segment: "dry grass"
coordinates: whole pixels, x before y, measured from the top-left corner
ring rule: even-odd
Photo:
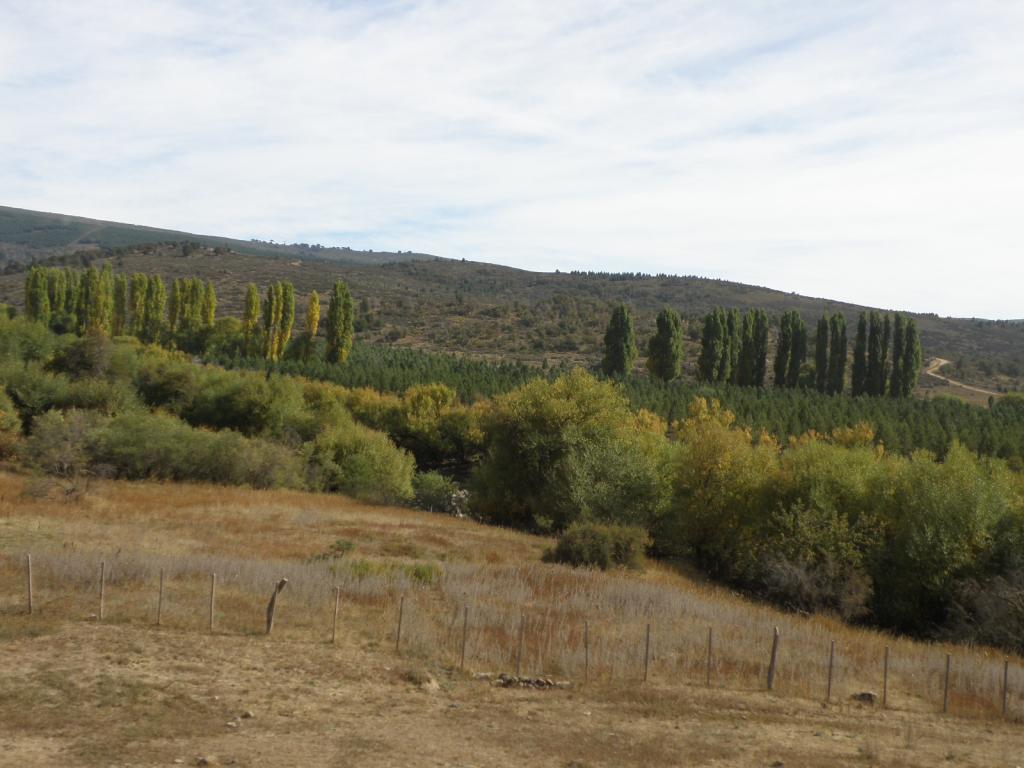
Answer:
[[[520,625],[523,621],[523,672],[591,681],[580,695],[644,720],[671,719],[705,683],[707,628],[714,628],[712,689],[701,696],[747,697],[801,708],[824,698],[829,640],[838,642],[832,704],[821,716],[864,717],[875,710],[850,702],[850,694],[868,689],[880,693],[882,649],[890,645],[889,713],[884,738],[873,732],[858,735],[857,761],[872,765],[892,750],[883,744],[917,740],[922,727],[941,706],[945,652],[953,655],[951,712],[971,718],[998,718],[1003,658],[982,650],[916,643],[844,626],[828,619],[789,616],[657,567],[643,575],[594,573],[539,563],[548,540],[413,510],[365,506],[343,499],[297,493],[143,483],[97,483],[86,497],[69,503],[26,493],[28,478],[0,473],[0,648],[53,643],[88,632],[124,632],[144,645],[161,637],[179,644],[208,633],[210,573],[217,573],[215,630],[210,643],[257,642],[260,648],[297,649],[300,656],[329,649],[335,586],[341,589],[340,629],[344,646],[385,659],[393,655],[399,600],[404,599],[401,652],[408,662],[440,670],[457,668],[461,649],[463,608],[468,605],[467,670],[511,671],[515,668]],[[37,666],[16,688],[0,688],[0,710],[36,711],[62,699],[81,707],[113,697],[185,729],[189,699],[170,700],[131,676],[73,684]],[[280,601],[273,638],[262,640],[265,608],[274,584],[281,576],[290,579]],[[782,637],[775,696],[762,695],[773,628],[778,626]],[[1011,666],[1011,712],[1024,713],[1024,675],[1016,658]],[[647,764],[670,762],[670,745],[649,737],[633,752],[648,755]],[[25,552],[33,552],[36,616],[25,616]],[[104,627],[97,627],[100,560],[107,565]],[[160,570],[166,577],[162,630],[153,636]],[[708,759],[728,760],[735,747],[708,743],[702,748]],[[174,674],[201,675],[207,661],[183,659]],[[650,681],[642,687],[646,625],[651,624]],[[33,719],[22,713],[8,726],[29,733]],[[584,621],[589,627],[589,668],[584,645]],[[104,726],[120,731],[113,719]]]

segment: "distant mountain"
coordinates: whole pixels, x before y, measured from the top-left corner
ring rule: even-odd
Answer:
[[[253,240],[244,240],[93,219],[0,206],[0,267],[4,262],[36,260],[71,250],[94,248],[112,248],[151,243],[191,241],[210,247],[226,247],[236,252],[256,256],[315,259],[353,264],[373,264],[437,258],[423,253],[359,251],[348,248],[303,244],[287,244]]]

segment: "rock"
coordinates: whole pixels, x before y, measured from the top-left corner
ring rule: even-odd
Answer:
[[[226,723],[226,726],[230,728],[237,728],[238,726],[238,722],[234,721],[230,721]]]
[[[878,696],[873,692],[866,691],[853,694],[850,699],[864,704],[873,705],[877,702]]]
[[[219,764],[219,760],[214,756],[210,755],[208,756],[200,756],[196,758],[196,766],[211,766]]]
[[[771,763],[771,768],[784,768],[785,764],[782,760],[777,760]]]
[[[254,713],[250,710],[246,710],[241,714],[241,718],[246,719],[251,719],[255,717]]]

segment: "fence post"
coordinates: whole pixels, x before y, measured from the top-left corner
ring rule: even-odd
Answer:
[[[162,616],[164,597],[165,573],[163,568],[161,568],[159,574],[159,587],[158,596],[157,617],[156,622],[157,626],[162,626]]]
[[[711,686],[712,661],[713,645],[713,628],[709,627],[708,631],[707,650],[706,675],[705,683],[707,688]]]
[[[882,708],[885,709],[887,706],[887,695],[889,671],[890,647],[886,644],[884,651],[883,678]]]
[[[584,626],[584,639],[585,661],[585,677],[584,675],[585,682],[589,682],[589,668],[590,664],[589,641],[589,621],[585,621]]]
[[[943,688],[943,707],[942,711],[944,714],[948,713],[948,700],[951,666],[951,655],[947,653]]]
[[[102,622],[104,618],[105,596],[105,576],[106,574],[105,561],[101,561],[100,578],[100,584],[99,607],[98,620]]]
[[[396,653],[399,651],[403,619],[404,609],[404,595],[400,597],[400,602],[396,634],[395,649]]]
[[[1003,683],[1002,690],[1002,717],[1005,719],[1008,713],[1008,678],[1009,660],[1005,658],[1004,663]]]
[[[281,578],[278,582],[268,604],[266,615],[266,634],[271,634],[274,624],[276,609],[276,602],[277,598],[289,581],[285,578]]]
[[[209,603],[209,614],[208,621],[210,634],[214,632],[215,622],[215,604],[216,582],[216,574],[214,571],[211,575]]]
[[[517,678],[521,676],[521,666],[524,637],[524,630],[525,616],[521,614],[521,618],[519,626],[516,662],[516,676]]]
[[[773,634],[773,639],[767,678],[767,690],[771,692],[774,688],[775,675],[776,671],[777,655],[780,637],[779,629],[775,626]]]
[[[27,589],[28,611],[29,615],[34,614],[33,593],[33,578],[31,554],[27,554],[26,558],[27,570]]]
[[[830,646],[828,669],[828,674],[826,696],[826,703],[829,703],[831,699],[832,686],[833,682],[833,674],[835,650],[835,641],[831,639]]]
[[[335,599],[333,616],[332,631],[331,643],[336,644],[336,639],[338,618],[340,602],[340,594],[341,590],[340,586],[335,586]]]
[[[646,683],[648,679],[649,663],[650,637],[650,631],[651,625],[647,622],[646,629],[644,663],[644,669],[643,682]]]
[[[468,633],[468,605],[464,605],[463,618],[464,618],[463,625],[460,660],[460,671],[464,670]]]

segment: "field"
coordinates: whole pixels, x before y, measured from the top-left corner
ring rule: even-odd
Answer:
[[[916,643],[848,627],[827,618],[781,614],[661,565],[642,573],[592,573],[539,563],[550,540],[418,511],[359,504],[339,497],[204,486],[97,481],[79,488],[10,472],[0,474],[0,701],[0,765],[192,765],[203,755],[234,765],[617,765],[1018,765],[1024,750],[1024,676],[1018,658],[1010,661],[1009,721],[1000,718],[1003,658],[993,652]],[[566,687],[500,688],[480,675],[515,672],[517,656],[527,677],[548,676]],[[880,692],[884,647],[892,651],[887,709],[851,701],[854,692]],[[275,581],[287,578],[271,636],[264,635],[265,607]],[[782,633],[775,690],[764,691],[772,628]],[[824,704],[829,641],[838,644],[831,704]],[[952,656],[950,714],[941,716],[945,654]],[[26,615],[26,553],[33,554],[34,615]],[[331,643],[335,587],[341,588],[337,643]],[[156,623],[160,571],[167,579],[160,627]],[[99,620],[99,562],[105,563],[103,620]],[[709,687],[706,649],[708,628],[715,632]],[[648,681],[643,683],[646,630],[651,626]],[[210,573],[216,573],[216,599],[210,632]],[[466,630],[466,669],[460,670],[464,619]]]

